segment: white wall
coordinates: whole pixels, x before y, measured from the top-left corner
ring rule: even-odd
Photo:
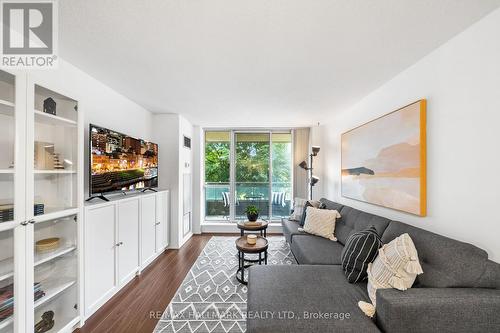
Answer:
[[[179,199],[179,210],[182,216],[184,206],[183,203],[183,195],[184,191],[189,191],[191,199],[191,225],[189,229],[190,231],[186,234],[181,230],[179,234],[180,244],[181,247],[192,235],[194,215],[193,214],[193,204],[195,201],[193,198],[194,191],[193,190],[194,185],[193,164],[193,149],[191,149],[184,147],[184,136],[190,137],[192,142],[193,134],[193,128],[192,124],[180,115],[180,123],[179,144],[178,148],[180,152],[179,171],[180,196]],[[187,189],[183,187],[183,180],[184,174],[191,174],[191,188]]]
[[[30,75],[34,78],[35,82],[45,87],[56,91],[78,100],[79,104],[79,109],[84,111],[85,143],[85,154],[84,158],[85,172],[85,197],[88,197],[88,163],[89,159],[88,152],[88,128],[90,123],[108,128],[136,137],[151,140],[152,114],[145,109],[64,60],[60,59],[58,69],[50,70],[30,71]]]
[[[191,233],[185,236],[182,229],[183,215],[183,175],[186,173],[192,173],[192,150],[183,147],[183,135],[193,138],[193,127],[188,121],[178,114],[155,114],[153,117],[153,140],[159,144],[159,184],[160,188],[167,188],[171,190],[170,199],[171,211],[170,222],[170,248],[179,248],[191,237]],[[192,184],[195,184],[193,177]]]
[[[491,14],[451,40],[370,94],[323,126],[314,129],[311,143],[323,146],[319,157],[322,180],[316,190],[317,196],[324,196],[363,210],[407,223],[477,245],[487,251],[493,260],[500,262],[500,218],[497,210],[500,202],[500,179],[498,172],[500,159],[500,9]],[[340,197],[340,133],[422,98],[428,99],[427,123],[428,217],[422,218]]]
[[[203,170],[204,146],[203,129],[199,126],[193,126],[192,146],[193,154],[192,153],[193,187],[193,234],[201,234],[201,222],[204,217],[204,183],[203,185],[204,175],[201,174]]]

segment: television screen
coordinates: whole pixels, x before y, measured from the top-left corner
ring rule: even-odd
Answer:
[[[157,144],[138,139],[104,128],[90,124],[90,141],[90,195],[119,191],[125,191],[148,188],[153,188],[158,186],[158,146]]]

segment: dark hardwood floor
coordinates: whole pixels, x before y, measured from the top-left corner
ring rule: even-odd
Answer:
[[[87,320],[84,326],[75,331],[81,333],[116,332],[125,333],[146,332],[151,333],[164,310],[170,302],[182,282],[204,247],[214,234],[205,234],[201,235],[194,235],[180,250],[167,250],[154,261],[150,266],[131,282]]]

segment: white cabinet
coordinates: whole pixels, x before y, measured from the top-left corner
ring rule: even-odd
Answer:
[[[156,239],[155,243],[156,247],[156,253],[160,253],[165,250],[168,245],[168,227],[167,223],[169,214],[168,206],[169,192],[160,192],[156,197],[156,219],[157,217],[156,224],[155,223],[156,229],[155,233]]]
[[[112,198],[110,202],[96,203],[88,203],[85,209],[85,309],[85,319],[90,316],[164,251],[168,243],[168,224],[169,218],[168,207],[169,191],[160,191],[152,194],[132,194],[124,198],[120,196]]]
[[[141,196],[141,267],[145,267],[154,259],[156,252],[155,240],[156,236],[156,194]]]
[[[109,203],[87,206],[85,212],[85,316],[87,317],[94,312],[112,297],[119,289],[130,281],[139,271],[139,227],[140,219],[139,210],[140,202],[139,198],[132,198]]]
[[[131,199],[118,201],[118,219],[116,219],[117,224],[118,236],[116,244],[118,259],[118,266],[119,286],[128,283],[130,279],[134,277],[137,272],[139,265],[139,240],[137,236],[139,232],[139,198],[135,198]]]
[[[115,263],[116,255],[115,247],[116,241],[115,219],[117,211],[115,205],[108,205],[101,207],[92,207],[86,210],[85,215],[86,222],[85,227],[85,300],[86,309],[96,310],[112,295],[117,287],[116,276],[116,267]]]

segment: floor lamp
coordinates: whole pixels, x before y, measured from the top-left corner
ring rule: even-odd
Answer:
[[[319,182],[319,177],[313,175],[313,158],[317,156],[320,150],[320,146],[313,146],[312,148],[312,152],[309,156],[309,165],[306,161],[302,161],[299,165],[299,167],[300,167],[308,172],[309,195],[309,200],[312,200],[312,196],[313,186],[315,186],[315,184]]]

